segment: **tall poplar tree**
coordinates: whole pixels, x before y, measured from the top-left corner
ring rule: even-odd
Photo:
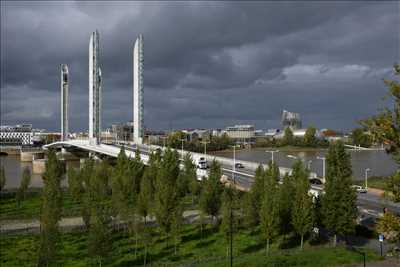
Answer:
[[[4,190],[6,182],[6,180],[5,169],[3,165],[0,165],[0,192]]]
[[[233,242],[233,234],[237,231],[238,227],[238,219],[237,215],[238,211],[238,194],[232,186],[226,186],[222,195],[222,205],[221,209],[222,219],[220,227],[220,230],[223,234],[225,238],[227,247],[227,256],[229,255],[228,250],[229,252],[230,242],[234,243]]]
[[[202,190],[200,198],[200,207],[203,213],[212,216],[213,222],[219,213],[220,208],[221,204],[221,195],[223,190],[222,185],[220,181],[222,174],[221,165],[214,159],[212,163],[211,163],[209,175],[203,183]]]
[[[271,240],[278,234],[279,230],[279,205],[278,184],[276,179],[272,176],[270,172],[266,172],[266,176],[264,186],[264,192],[260,212],[261,226],[262,234],[266,242],[266,254],[269,255],[269,248]]]
[[[352,172],[350,156],[345,150],[344,143],[340,141],[330,144],[326,158],[327,167],[326,172],[326,176],[325,193],[322,197],[321,202],[322,206],[323,222],[327,229],[331,231],[334,235],[333,245],[336,246],[337,234],[346,235],[354,232],[355,226],[355,222],[357,215],[357,209],[356,204],[357,196],[355,190],[351,187],[352,183]]]
[[[17,204],[18,208],[20,206],[20,202],[26,198],[26,193],[28,189],[31,182],[31,173],[28,167],[25,167],[23,171],[22,177],[19,189],[18,190],[16,196]]]
[[[293,199],[295,192],[295,184],[294,177],[291,175],[287,174],[283,177],[283,181],[279,188],[279,209],[280,227],[280,231],[286,239],[286,235],[290,233],[293,229],[292,223]]]
[[[246,224],[250,226],[254,226],[259,224],[260,220],[260,214],[259,212],[261,208],[263,195],[264,195],[265,185],[264,187],[265,181],[265,173],[261,163],[256,170],[253,183],[248,194],[246,194],[246,200],[245,198],[246,204]]]
[[[158,223],[163,231],[167,236],[167,243],[171,231],[171,227],[175,214],[175,209],[179,203],[179,196],[177,191],[176,182],[177,178],[179,174],[179,158],[178,153],[168,148],[165,152],[158,171],[155,186],[155,202],[154,200],[155,207],[154,212]]]
[[[109,226],[111,219],[111,208],[108,204],[109,200],[108,190],[109,192],[109,182],[110,170],[106,161],[102,161],[101,163],[96,165],[94,171],[90,177],[90,182],[88,188],[88,196],[90,200],[90,223],[88,239],[89,254],[97,260],[100,266],[101,266],[104,259],[109,255],[111,248],[111,230]]]
[[[57,251],[60,245],[60,233],[58,227],[58,223],[61,218],[62,210],[62,197],[61,182],[63,173],[63,169],[58,159],[54,150],[49,150],[48,157],[45,167],[45,171],[42,177],[44,184],[42,194],[41,212],[40,219],[40,237],[38,265],[41,266],[48,266],[55,263],[57,256]]]
[[[292,223],[295,231],[301,238],[300,249],[303,250],[303,243],[304,235],[311,231],[312,223],[312,211],[312,199],[308,192],[310,188],[310,184],[308,180],[309,175],[309,171],[304,167],[301,161],[297,161],[294,165],[292,174],[294,178],[295,182],[295,189],[293,197]]]

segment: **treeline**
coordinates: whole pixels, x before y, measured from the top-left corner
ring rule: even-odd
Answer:
[[[183,139],[183,147],[185,151],[200,152],[198,153],[204,152],[204,145],[203,141],[207,143],[206,146],[207,151],[218,151],[228,149],[234,144],[233,139],[229,138],[227,134],[224,134],[220,136],[214,136],[210,135],[203,139],[199,138],[194,139],[189,141],[186,134],[180,131],[169,134],[165,142],[166,146],[176,149],[182,149],[182,141]],[[158,145],[164,145],[163,141],[159,141]]]
[[[278,139],[274,138],[257,138],[255,145],[257,147],[281,147],[286,146],[309,147],[329,147],[329,141],[321,138],[316,137],[316,127],[307,127],[304,137],[300,137],[294,136],[293,131],[289,128],[285,128],[283,137]]]
[[[196,175],[196,169],[189,154],[185,155],[181,169],[178,152],[168,148],[163,153],[159,150],[150,155],[148,165],[144,165],[138,152],[133,160],[128,158],[122,148],[114,168],[105,160],[100,162],[90,159],[86,160],[81,169],[68,168],[69,190],[74,199],[81,203],[80,210],[86,229],[89,253],[100,265],[108,257],[112,247],[112,232],[122,230],[130,240],[135,240],[132,244],[133,252],[137,258],[139,245],[145,249],[141,255],[145,266],[153,242],[154,234],[164,236],[168,247],[172,245],[176,254],[181,242],[184,206],[183,202],[185,197],[198,204],[199,212],[198,228],[201,237],[206,223],[212,223],[214,231],[221,231],[226,238],[228,251],[228,245],[239,228],[248,227],[259,227],[266,244],[266,250],[268,254],[270,244],[278,235],[298,234],[301,249],[305,237],[315,228],[323,227],[331,231],[333,235],[352,233],[355,225],[356,209],[356,193],[351,187],[351,175],[350,156],[345,152],[343,144],[339,143],[330,147],[327,157],[327,174],[326,193],[322,198],[313,200],[309,193],[308,171],[299,160],[294,164],[292,175],[283,177],[283,183],[279,184],[279,168],[271,162],[265,171],[261,166],[257,169],[254,182],[249,193],[239,192],[233,187],[221,183],[222,172],[219,163],[212,161],[208,178],[198,182]],[[50,150],[46,167],[42,200],[40,246],[38,264],[43,266],[56,262],[58,252],[62,243],[58,225],[61,218],[62,206],[62,193],[60,185],[63,169],[54,152]],[[159,227],[148,227],[148,219],[153,217]],[[118,229],[122,221],[124,228]]]

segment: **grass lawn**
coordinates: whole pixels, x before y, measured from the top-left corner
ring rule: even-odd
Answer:
[[[39,219],[40,215],[41,197],[41,192],[28,192],[25,200],[21,202],[20,207],[17,207],[17,201],[16,203],[15,193],[9,192],[0,196],[0,220],[30,219]],[[63,217],[81,216],[80,209],[80,203],[73,200],[71,196],[68,191],[63,193]],[[186,196],[183,200],[184,210],[191,210],[199,208],[195,202],[193,205],[191,196]]]
[[[38,219],[40,216],[41,196],[40,192],[28,192],[25,200],[21,202],[20,207],[17,207],[17,201],[16,203],[15,193],[10,193],[2,194],[0,198],[0,220],[25,219]],[[79,210],[80,204],[72,199],[71,195],[67,192],[64,192],[63,197],[63,217],[79,216]]]
[[[282,242],[279,238],[272,243],[270,256],[264,256],[264,243],[260,238],[260,230],[252,231],[243,229],[234,235],[234,266],[300,266],[304,267],[313,266],[334,266],[343,264],[361,262],[362,255],[340,248],[314,247],[306,243],[304,252],[300,252],[297,247],[287,250],[277,249]],[[168,248],[165,236],[156,232],[158,228],[154,228],[153,238],[148,257],[148,262],[155,266],[189,266],[194,262],[200,266],[230,266],[226,257],[227,247],[222,233],[216,232],[209,225],[203,232],[202,238],[198,226],[188,225],[183,227],[181,242],[176,256],[170,239]],[[38,243],[39,236],[29,235],[22,235],[18,236],[0,236],[0,263],[1,267],[12,266],[34,266],[37,259]],[[97,266],[96,262],[87,253],[87,234],[83,232],[62,234],[62,247],[57,266]],[[128,266],[143,265],[143,247],[139,246],[137,258],[134,254],[134,237],[127,237],[123,232],[113,233],[110,245],[110,256],[103,262],[103,266]],[[381,259],[375,253],[367,252],[367,261],[375,261]]]

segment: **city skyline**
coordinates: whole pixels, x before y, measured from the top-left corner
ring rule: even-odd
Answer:
[[[87,36],[97,27],[102,37],[100,56],[104,73],[103,108],[103,125],[108,126],[115,122],[129,121],[132,117],[132,63],[129,57],[133,40],[142,32],[146,37],[145,106],[145,127],[153,129],[182,128],[220,128],[236,124],[255,124],[257,128],[277,128],[280,124],[280,113],[284,109],[300,113],[305,127],[311,124],[321,128],[349,129],[358,126],[356,121],[376,113],[384,104],[380,99],[386,94],[382,78],[391,78],[392,66],[399,57],[395,26],[399,21],[397,3],[318,3],[296,4],[298,8],[278,3],[216,3],[177,3],[171,8],[171,2],[155,6],[138,3],[101,4],[96,7],[91,3],[18,3],[2,2],[1,65],[1,124],[33,123],[35,128],[60,129],[60,98],[58,66],[62,63],[68,64],[71,80],[69,89],[70,101],[69,127],[71,131],[88,131],[87,93]],[[26,55],[21,44],[30,44],[38,55]],[[66,16],[55,17],[60,6],[65,7]],[[123,13],[119,17],[109,10],[110,5]],[[289,19],[294,9],[298,13],[295,23]],[[77,19],[69,24],[64,22],[72,16]],[[157,14],[157,19],[150,20],[148,14]],[[24,13],[28,12],[19,22],[14,20]],[[36,32],[37,38],[32,38],[30,31]],[[43,31],[34,31],[40,26]]]

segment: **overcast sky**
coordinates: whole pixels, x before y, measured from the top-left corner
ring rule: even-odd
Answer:
[[[32,123],[35,128],[60,129],[60,63],[68,64],[70,72],[70,130],[75,131],[88,130],[88,50],[90,33],[98,28],[100,35],[100,61],[103,78],[103,127],[119,122],[132,120],[132,52],[134,40],[141,32],[144,36],[144,92],[145,125],[152,129],[181,128],[222,128],[235,124],[255,124],[258,129],[279,128],[282,109],[301,113],[304,126],[313,125],[319,128],[349,129],[357,127],[357,120],[374,114],[385,105],[382,98],[387,91],[381,79],[391,77],[393,63],[400,61],[399,2],[294,2],[290,3],[270,2],[151,2],[147,3],[133,2],[7,2],[1,1],[1,124]]]

